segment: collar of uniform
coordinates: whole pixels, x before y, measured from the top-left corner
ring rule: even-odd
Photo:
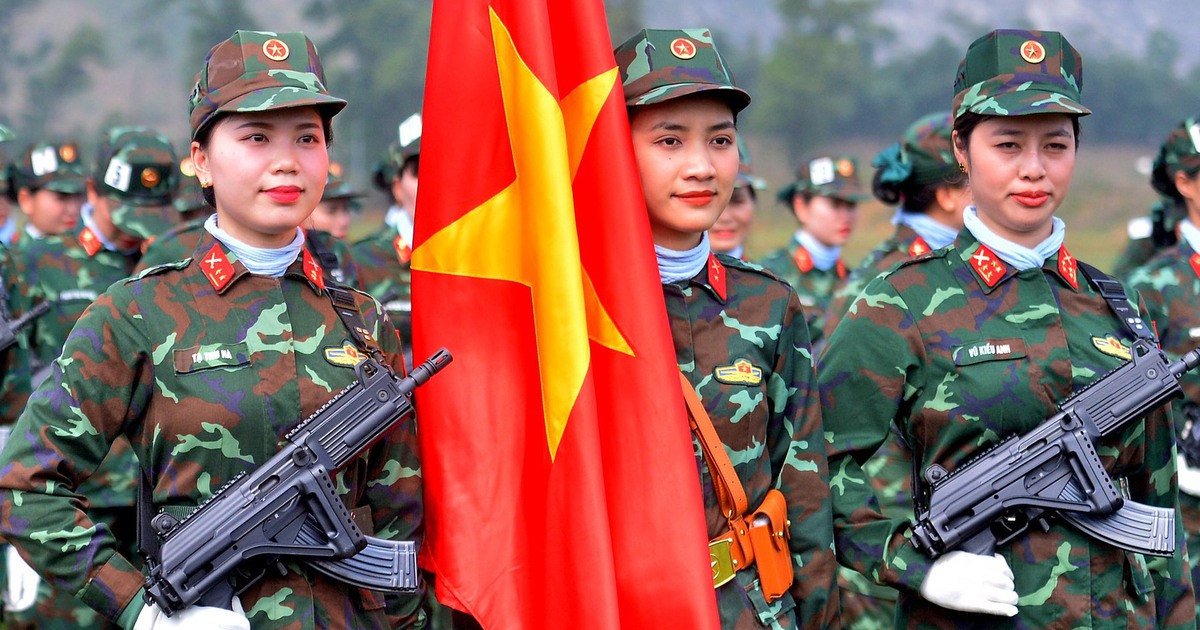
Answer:
[[[709,257],[704,269],[695,275],[689,282],[701,286],[711,294],[722,304],[727,303],[727,269],[723,263],[719,261],[716,254],[710,253]]]
[[[959,234],[955,242],[955,246],[963,263],[968,267],[985,293],[990,293],[1009,279],[1017,275],[1017,269],[1005,263],[988,248],[980,243],[968,230],[964,229]]]
[[[242,278],[250,273],[233,252],[205,229],[192,256],[193,262],[218,293],[222,294]],[[307,247],[301,247],[301,254],[289,266],[283,275],[301,279],[312,288],[315,293],[322,294],[324,289],[323,274],[318,273],[315,279],[309,277],[305,265]],[[315,258],[311,257],[314,265],[316,265]]]
[[[1042,267],[1045,272],[1060,279],[1060,281],[1075,292],[1079,292],[1079,273],[1077,261],[1063,244],[1060,248],[1058,254],[1046,260]]]
[[[906,253],[911,257],[917,257],[928,253],[933,250],[924,239],[911,227],[905,224],[897,224],[894,235],[894,239],[898,250]]]

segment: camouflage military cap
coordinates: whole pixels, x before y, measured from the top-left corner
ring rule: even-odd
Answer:
[[[967,112],[985,115],[1014,116],[1044,113],[1059,113],[1080,116],[1092,113],[1079,102],[1082,86],[1082,58],[1061,33],[1052,31],[996,30],[974,41],[959,66],[955,81],[952,111],[956,120]]]
[[[180,214],[203,208],[212,208],[205,199],[190,156],[185,156],[179,162],[176,168],[178,172],[178,182],[174,193],[172,197],[171,206]]]
[[[197,76],[190,100],[190,120],[193,140],[218,114],[232,112],[253,112],[301,106],[317,106],[331,117],[345,107],[347,101],[332,96],[327,92],[323,70],[315,45],[303,33],[295,32],[280,33],[238,30],[228,39],[213,47],[206,58],[204,67]]]
[[[157,131],[144,127],[117,127],[107,131],[98,151],[94,179],[98,193],[118,201],[110,210],[113,223],[124,232],[145,238],[160,234],[168,229],[174,222],[167,209],[178,183],[177,155],[169,139]]]
[[[12,164],[12,186],[16,189],[22,188],[37,189],[43,188],[65,194],[81,194],[85,192],[87,175],[77,143],[71,141],[59,143],[42,142],[29,145],[22,154],[20,159]]]
[[[322,197],[322,201],[345,199],[356,199],[365,195],[353,189],[349,182],[344,179],[343,169],[340,163],[330,161],[324,193]]]
[[[796,181],[782,189],[778,194],[780,201],[788,204],[796,194],[809,194],[815,196],[823,196],[855,203],[859,203],[867,198],[859,178],[856,158],[848,156],[823,156],[810,160],[801,166],[798,172]]]
[[[948,110],[923,116],[908,127],[900,141],[884,149],[872,160],[872,166],[880,170],[879,182],[898,185],[908,182],[920,185],[949,181],[961,174],[952,146],[952,122]]]
[[[1181,172],[1193,177],[1200,169],[1200,117],[1190,117],[1173,128],[1162,145],[1154,161],[1151,173],[1151,185],[1160,194],[1174,198],[1178,197],[1174,179],[1176,174]]]
[[[644,29],[616,47],[614,53],[621,77],[627,106],[647,105],[704,91],[715,91],[726,97],[735,113],[745,108],[750,102],[750,94],[735,86],[733,78],[719,52],[708,29]]]
[[[739,166],[737,176],[735,182],[735,187],[748,187],[754,190],[765,190],[767,186],[766,181],[754,174],[751,164],[751,158],[748,148],[742,135],[737,135],[737,145],[739,152]]]

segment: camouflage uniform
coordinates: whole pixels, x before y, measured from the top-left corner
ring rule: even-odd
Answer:
[[[848,278],[848,268],[840,258],[833,267],[823,270],[815,266],[812,255],[795,237],[787,246],[768,253],[756,262],[790,284],[796,291],[806,314],[806,320],[815,347],[821,348],[825,326],[825,313],[834,295]],[[856,160],[847,156],[816,158],[802,166],[795,182],[783,188],[778,194],[779,200],[791,210],[794,196],[798,195],[831,197],[855,204],[865,198],[857,174]]]
[[[189,258],[206,232],[204,226],[207,216],[175,225],[152,240],[146,247],[144,252],[134,270],[136,274],[156,266],[176,262]]]
[[[336,362],[336,355],[351,339],[320,283],[307,280],[299,258],[281,279],[252,276],[233,255],[206,235],[193,259],[156,268],[113,287],[85,312],[72,334],[48,384],[35,394],[3,459],[22,463],[0,477],[5,494],[2,528],[27,553],[31,563],[112,620],[139,594],[142,581],[137,562],[119,551],[122,545],[107,528],[92,529],[91,513],[78,510],[76,487],[93,471],[116,438],[128,437],[139,459],[152,473],[154,507],[186,512],[239,473],[252,470],[277,451],[286,433],[356,378],[351,364]],[[240,597],[255,628],[387,627],[380,594],[351,588],[308,568],[289,562],[287,577],[263,579]],[[370,517],[377,537],[419,539],[421,506],[415,423],[408,422],[337,476],[338,486],[347,505]],[[396,335],[368,296],[355,294],[362,315],[394,368],[403,369]],[[213,284],[202,261],[227,259],[231,279]],[[49,536],[76,552],[66,556],[36,542]],[[419,614],[417,598],[409,597],[408,623]]]
[[[10,198],[16,202],[22,189],[32,192],[44,189],[77,199],[81,204],[86,190],[87,175],[76,141],[54,142],[40,142],[31,144],[25,148],[20,159],[10,164],[7,173]],[[26,217],[23,233],[17,233],[12,240],[13,250],[19,249],[25,241],[38,239],[45,235]],[[60,233],[70,228],[65,225],[51,233]],[[77,206],[74,219],[79,219]]]
[[[1112,273],[1119,278],[1129,278],[1135,269],[1147,263],[1160,252],[1177,244],[1176,223],[1186,215],[1186,211],[1167,196],[1155,202],[1152,206],[1149,214],[1129,221],[1127,228],[1128,239],[1125,248],[1117,257],[1113,264]]]
[[[23,408],[30,393],[30,367],[26,327],[17,333],[17,342],[6,350],[0,350],[0,426],[7,426],[13,424]],[[0,283],[2,283],[3,295],[0,295],[0,315],[10,320],[25,309],[21,308],[18,301],[20,289],[11,257],[7,248],[0,244]]]
[[[355,243],[350,249],[349,255],[357,265],[359,286],[382,303],[402,338],[407,342],[411,337],[411,262],[412,247],[394,226],[385,225],[373,234]]]
[[[689,280],[662,284],[677,362],[702,402],[744,488],[749,507],[756,510],[770,488],[778,488],[786,498],[794,581],[789,593],[767,604],[755,569],[746,567],[715,591],[722,628],[836,628],[838,608],[824,437],[812,370],[812,354],[801,308],[793,290],[757,266],[723,255],[710,255],[705,269]],[[615,49],[628,107],[656,103],[700,91],[727,96],[734,113],[748,105],[749,95],[734,86],[707,30],[643,30]],[[697,466],[700,472],[708,534],[713,539],[729,532],[729,520],[721,511],[699,441],[693,436]],[[694,54],[679,55],[677,45]]]
[[[826,425],[832,439],[829,451],[838,560],[883,584],[898,586],[897,628],[1068,628],[1195,628],[1191,582],[1183,554],[1148,562],[1145,557],[1096,541],[1057,519],[1050,519],[1047,531],[1033,528],[997,550],[1014,572],[1018,616],[1012,618],[952,611],[931,603],[917,594],[933,562],[910,543],[911,519],[883,517],[861,464],[885,442],[893,422],[910,445],[917,472],[936,464],[952,472],[974,454],[1007,436],[1027,432],[1055,413],[1058,402],[1123,363],[1135,336],[1085,277],[1064,246],[1040,267],[1017,272],[963,229],[953,245],[902,264],[869,283],[835,331],[817,370]],[[1045,112],[1086,113],[1066,84],[1078,85],[1078,58],[1057,32],[1001,31],[977,40],[970,49],[955,85],[976,85],[959,91],[954,110],[1011,115]],[[1099,441],[1097,451],[1106,468],[1135,501],[1178,510],[1170,413],[1165,407]],[[990,76],[1018,63],[1010,59],[1032,42],[1055,72],[1048,75],[1037,69],[997,76],[994,82],[967,80],[981,61]],[[1181,519],[1174,532],[1178,550],[1185,546]]]

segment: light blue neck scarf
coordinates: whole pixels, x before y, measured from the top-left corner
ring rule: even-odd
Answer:
[[[703,232],[700,244],[693,248],[683,251],[677,251],[655,245],[655,250],[660,276],[660,283],[667,284],[687,280],[695,276],[706,267],[711,250],[707,232]]]
[[[933,249],[938,249],[950,245],[956,238],[958,231],[935,220],[927,214],[910,212],[900,207],[892,218],[892,225],[905,225],[912,229]]]
[[[1023,246],[996,235],[979,219],[975,206],[968,206],[964,213],[964,225],[979,242],[986,246],[1002,260],[1019,270],[1023,270],[1041,267],[1046,260],[1058,252],[1065,240],[1065,224],[1059,217],[1052,217],[1052,234],[1032,249]]]
[[[0,243],[6,246],[10,246],[15,236],[18,223],[15,212],[10,212],[7,219],[3,226],[0,226]]]
[[[1184,219],[1178,223],[1180,234],[1193,250],[1195,252],[1200,252],[1200,229],[1188,219]]]
[[[277,249],[268,249],[251,246],[233,237],[217,225],[217,214],[208,217],[204,225],[205,229],[237,256],[242,263],[252,274],[273,277],[281,277],[289,266],[296,260],[305,241],[303,230],[297,228],[294,240],[287,246]]]
[[[841,246],[826,246],[803,230],[798,230],[794,235],[794,240],[808,251],[815,267],[822,271],[828,271],[834,267],[840,258]]]

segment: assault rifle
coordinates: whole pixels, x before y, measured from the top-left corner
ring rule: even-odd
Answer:
[[[417,589],[416,548],[412,541],[388,541],[363,535],[337,491],[331,474],[348,464],[413,412],[411,393],[453,359],[443,348],[401,380],[373,358],[356,366],[358,382],[348,386],[284,437],[289,443],[256,470],[238,475],[181,521],[162,511],[147,524],[139,524],[139,544],[147,561],[146,596],[169,616],[193,604],[228,608],[235,592],[231,579],[236,572],[242,590],[274,568],[282,572],[281,557],[294,557],[345,583],[377,590],[410,591]]]
[[[1092,537],[1127,550],[1159,556],[1172,556],[1175,546],[1174,510],[1140,504],[1123,498],[1097,455],[1095,441],[1138,419],[1181,393],[1180,376],[1200,365],[1200,349],[1188,353],[1178,362],[1169,362],[1163,353],[1146,340],[1137,340],[1132,347],[1132,359],[1059,404],[1059,412],[1025,435],[1010,437],[949,473],[936,464],[927,470],[924,478],[930,483],[927,505],[919,508],[912,538],[917,547],[933,558],[954,549],[990,556],[998,544],[1005,544],[1032,526],[1047,527],[1046,518],[1054,514]]]
[[[6,350],[16,342],[16,333],[49,310],[50,306],[48,302],[40,302],[18,318],[9,320],[6,312],[0,312],[0,351]]]

